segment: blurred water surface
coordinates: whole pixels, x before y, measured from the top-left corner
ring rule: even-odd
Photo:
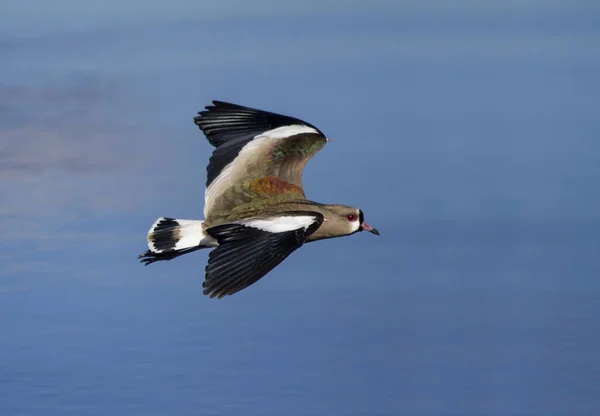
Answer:
[[[378,2],[352,7],[338,1],[286,6],[265,0],[254,4],[175,1],[163,4],[127,0],[94,6],[65,0],[54,2],[7,2],[0,18],[0,228],[0,414],[8,415],[447,415],[597,415],[600,411],[600,258],[600,121],[597,104],[600,93],[600,7],[592,2],[469,2]],[[383,236],[361,235],[306,245],[253,287],[219,302],[200,295],[207,251],[144,268],[134,258],[144,249],[146,231],[156,216],[201,217],[205,168],[211,150],[191,118],[214,98],[293,115],[315,124],[334,140],[308,164],[304,179],[307,195],[313,200],[358,205]]]

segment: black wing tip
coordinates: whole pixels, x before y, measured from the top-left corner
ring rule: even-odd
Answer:
[[[303,120],[298,118],[253,107],[245,106],[229,102],[217,100],[212,100],[212,104],[205,106],[204,110],[198,112],[194,119],[194,123],[203,129],[204,125],[204,119],[208,117],[218,117],[225,114],[230,115],[234,113],[242,114],[249,118],[260,118],[263,123],[273,124],[273,126],[279,126],[289,124],[301,124],[315,129],[320,134],[324,136],[323,132],[313,125]]]
[[[240,105],[234,103],[216,100],[213,100],[210,105],[206,105],[203,110],[198,112],[194,119],[197,119],[210,113],[214,113],[220,110],[236,110],[250,112],[265,112],[267,111],[254,108]]]
[[[212,299],[216,298],[217,299],[221,299],[227,296],[231,295],[236,292],[233,292],[230,293],[222,290],[218,290],[218,288],[214,287],[209,287],[204,281],[203,286],[204,289],[202,293]]]
[[[243,106],[230,102],[223,101],[217,100],[212,100],[212,105],[208,105],[204,108],[207,110],[218,109],[218,108],[239,109],[251,109],[253,108]]]
[[[248,107],[223,101],[213,100],[211,105],[206,106],[204,111],[200,111],[193,119],[194,123],[203,133],[211,145],[218,148],[224,144],[231,141],[243,146],[243,141],[247,142],[252,140],[257,135],[280,127],[294,125],[302,125],[314,129],[317,134],[325,138],[323,132],[313,125],[297,118],[256,108]]]
[[[218,116],[226,112],[236,111],[241,112],[248,114],[266,113],[265,111],[243,106],[225,101],[213,100],[211,105],[206,105],[204,110],[198,112],[197,114],[193,119],[195,124],[202,130],[204,130],[205,118],[208,116]]]
[[[208,297],[212,299],[216,298],[217,299],[221,299],[227,296],[232,295],[240,290],[232,290],[230,285],[219,285],[218,282],[205,280],[202,284],[203,290],[203,294]],[[205,269],[208,270],[208,264]]]

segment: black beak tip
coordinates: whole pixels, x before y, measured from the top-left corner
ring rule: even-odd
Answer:
[[[380,236],[380,232],[376,229],[374,227],[371,231],[370,229],[370,232],[378,236]]]

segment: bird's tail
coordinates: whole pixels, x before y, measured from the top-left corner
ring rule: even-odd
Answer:
[[[161,217],[156,220],[149,230],[147,238],[149,250],[139,256],[142,262],[147,265],[160,260],[170,260],[176,257],[204,248],[216,246],[217,244],[215,239],[205,234],[202,220],[185,220]]]

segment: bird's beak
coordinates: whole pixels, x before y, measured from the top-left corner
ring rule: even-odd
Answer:
[[[362,230],[371,232],[372,233],[379,236],[380,234],[376,229],[367,224],[368,223],[363,222],[361,225]]]

